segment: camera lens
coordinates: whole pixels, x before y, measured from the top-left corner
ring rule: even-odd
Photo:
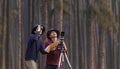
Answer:
[[[64,36],[65,33],[63,32],[61,32],[61,36]]]

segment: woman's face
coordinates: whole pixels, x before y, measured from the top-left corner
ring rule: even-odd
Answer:
[[[57,37],[57,33],[54,31],[52,31],[50,35],[51,38],[56,38]]]

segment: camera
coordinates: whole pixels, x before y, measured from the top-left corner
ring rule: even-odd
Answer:
[[[60,46],[58,46],[59,51],[60,50],[65,49],[63,47],[64,37],[65,33],[64,32],[60,32],[60,36],[59,43]]]
[[[64,38],[64,36],[65,32],[61,32],[60,35],[61,36],[60,40],[60,44],[63,44]]]
[[[61,32],[61,37],[64,37],[65,32]]]

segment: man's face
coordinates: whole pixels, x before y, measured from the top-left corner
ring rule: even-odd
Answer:
[[[39,24],[36,31],[41,34],[42,34],[41,26]]]
[[[50,35],[50,38],[56,38],[57,37],[57,33],[54,31],[52,31]]]

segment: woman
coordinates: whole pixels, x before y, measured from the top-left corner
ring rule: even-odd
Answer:
[[[60,44],[57,45],[57,46],[52,49],[51,50],[49,54],[47,54],[46,62],[46,66],[45,69],[58,69],[59,60],[61,51],[59,47],[60,47]],[[45,43],[45,47],[47,47],[53,43],[57,41],[60,41],[59,38],[60,32],[57,30],[49,30],[47,33],[48,42],[47,40]],[[63,41],[63,46],[65,50],[66,52],[67,50],[67,48],[64,42]],[[59,42],[59,43],[60,43],[61,42]]]

